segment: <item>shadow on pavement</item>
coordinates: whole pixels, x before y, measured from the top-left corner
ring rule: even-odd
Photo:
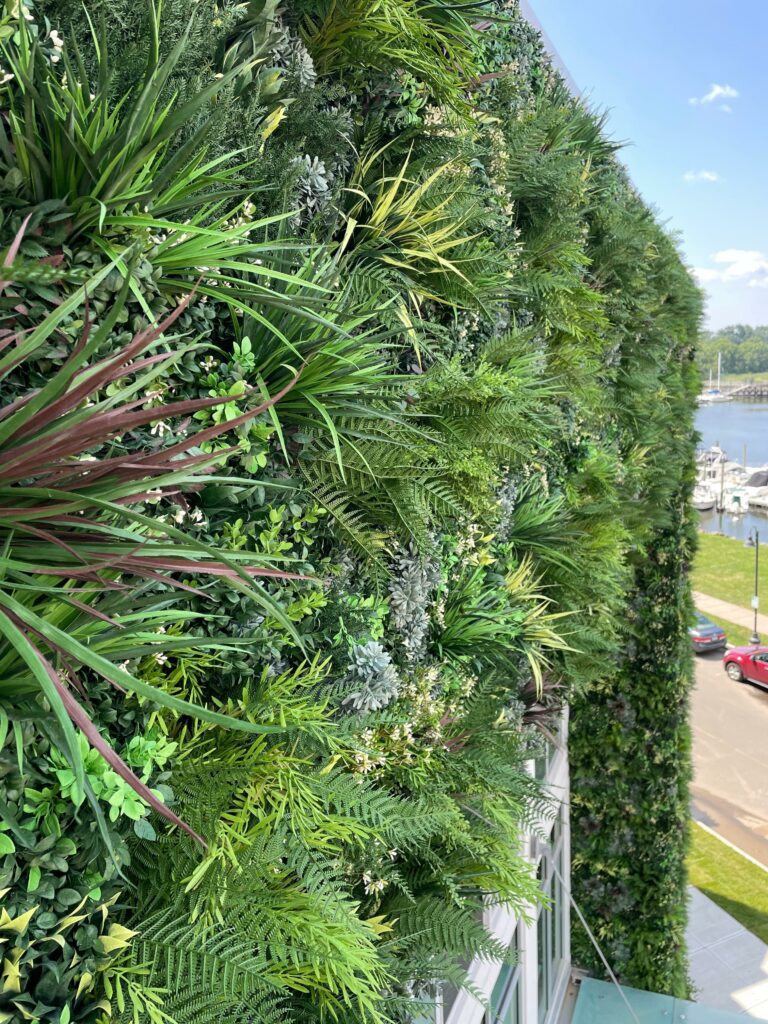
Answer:
[[[740,901],[728,897],[714,889],[700,884],[698,889],[751,932],[764,942],[768,942],[768,913]]]

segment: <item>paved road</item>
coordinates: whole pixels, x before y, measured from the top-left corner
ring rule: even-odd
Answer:
[[[696,683],[692,698],[692,714],[694,777],[692,788],[692,815],[768,867],[768,691],[751,685],[733,683],[723,672],[720,654],[705,654],[696,657]]]

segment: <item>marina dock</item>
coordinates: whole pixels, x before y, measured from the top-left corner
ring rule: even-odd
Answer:
[[[720,390],[723,396],[728,398],[751,399],[749,398],[764,399],[768,398],[768,381],[748,381],[741,384],[735,384],[731,385],[725,384],[721,385]]]

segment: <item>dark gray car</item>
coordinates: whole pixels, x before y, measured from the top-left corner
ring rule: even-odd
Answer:
[[[726,645],[726,635],[721,627],[712,622],[700,613],[696,611],[694,625],[688,628],[694,651],[698,653],[706,651],[724,649]]]

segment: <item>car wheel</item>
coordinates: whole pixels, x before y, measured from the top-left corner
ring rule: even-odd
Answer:
[[[743,681],[743,674],[739,666],[734,662],[729,662],[726,667],[726,672],[730,679],[737,682]]]

